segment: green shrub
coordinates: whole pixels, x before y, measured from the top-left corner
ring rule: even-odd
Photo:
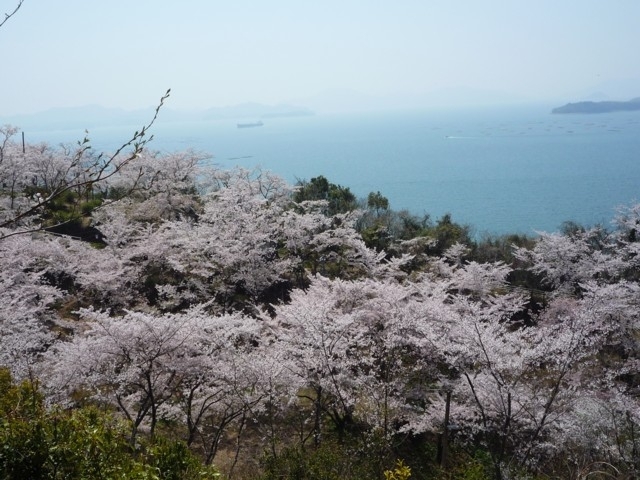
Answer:
[[[293,447],[285,449],[276,456],[268,455],[263,461],[263,474],[259,480],[350,480],[373,479],[379,478],[380,474],[375,472],[375,466],[369,457],[363,457],[353,450],[343,445],[326,442],[317,448],[307,448]]]
[[[411,476],[411,468],[404,464],[403,460],[398,460],[395,467],[391,470],[386,470],[384,473],[385,480],[408,480]]]
[[[118,419],[110,413],[94,407],[86,407],[72,410],[46,409],[36,381],[28,381],[15,385],[7,369],[0,369],[0,480],[47,479],[142,479],[165,480],[192,480],[216,478],[217,474],[213,468],[205,466],[190,452],[184,443],[172,441],[159,437],[133,448],[129,442],[130,427],[127,423]]]

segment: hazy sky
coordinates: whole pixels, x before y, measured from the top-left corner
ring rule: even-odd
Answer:
[[[462,86],[503,92],[526,99],[558,99],[580,93],[606,80],[640,78],[639,43],[640,0],[251,0],[184,0],[178,1],[148,0],[25,0],[22,9],[0,29],[0,115],[35,112],[58,106],[99,105],[131,109],[150,106],[170,87],[172,91],[169,108],[201,108],[255,101],[270,104],[309,97],[329,89],[344,88],[375,96],[420,94],[439,89]],[[0,15],[13,9],[17,0],[0,0]]]

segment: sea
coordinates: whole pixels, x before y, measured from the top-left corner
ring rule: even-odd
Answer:
[[[161,110],[158,121],[152,128],[154,139],[148,146],[163,153],[191,149],[210,154],[208,162],[220,168],[259,168],[278,174],[290,183],[323,175],[331,182],[347,187],[358,197],[365,198],[369,192],[379,192],[389,199],[391,209],[406,210],[418,216],[428,215],[434,221],[448,213],[455,222],[469,225],[475,237],[515,233],[532,235],[560,230],[564,222],[571,221],[587,227],[597,225],[610,226],[618,207],[640,201],[640,112],[621,112],[597,114],[551,114],[551,105],[536,106],[337,114],[262,119],[264,126],[238,129],[237,122],[257,119],[223,119],[181,122],[163,122]],[[94,128],[88,133],[96,150],[112,151],[129,137],[140,125],[116,125]],[[57,130],[29,131],[28,141],[73,142],[83,138],[84,130]]]

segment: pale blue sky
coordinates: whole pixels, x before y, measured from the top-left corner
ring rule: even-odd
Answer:
[[[172,88],[170,108],[203,108],[252,101],[267,103],[304,99],[329,89],[343,88],[374,96],[418,95],[451,87],[467,87],[499,91],[526,100],[556,100],[578,95],[607,80],[640,78],[638,51],[640,44],[640,1],[636,0],[313,0],[182,0],[178,3],[158,0],[57,0],[25,0],[22,9],[0,29],[1,61],[0,72],[0,115],[35,112],[53,107],[94,104],[132,109],[154,105],[167,88]],[[15,0],[0,0],[0,14],[12,10]]]

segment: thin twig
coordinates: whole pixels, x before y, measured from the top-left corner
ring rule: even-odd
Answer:
[[[18,11],[22,5],[24,0],[19,0],[18,4],[14,10],[10,13],[5,13],[5,18],[1,21],[0,22],[0,27],[1,27]]]
[[[87,178],[78,175],[69,182],[56,188],[37,204],[12,218],[0,224],[0,228],[7,228],[16,224],[21,220],[35,214],[42,208],[47,206],[70,190],[79,189],[90,189],[114,176],[126,166],[139,157],[146,144],[153,139],[153,135],[145,138],[147,132],[156,121],[159,111],[170,94],[170,88],[161,98],[152,118],[140,131],[136,131],[133,136],[103,162],[101,154],[91,166],[97,169]],[[91,148],[86,137],[80,144],[80,148],[74,157],[70,169],[79,164],[84,153]],[[0,236],[0,240],[19,234],[32,233],[46,228],[40,225],[40,227],[17,231],[6,234]],[[122,161],[118,159],[121,153],[129,147],[134,148]]]

